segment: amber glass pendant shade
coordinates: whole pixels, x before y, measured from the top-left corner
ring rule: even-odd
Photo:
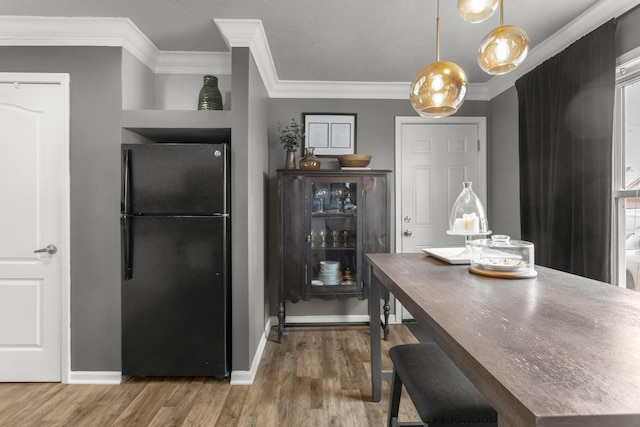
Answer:
[[[410,96],[412,107],[420,116],[436,118],[445,117],[456,113],[464,101],[468,84],[466,74],[457,64],[447,61],[437,61],[426,66],[418,72],[411,86]]]
[[[465,72],[456,64],[451,61],[439,61],[439,30],[440,26],[439,9],[439,0],[436,27],[436,61],[426,66],[419,71],[412,82],[410,90],[410,98],[412,106],[419,115],[425,117],[440,118],[455,114],[463,103],[467,90],[468,81]]]
[[[500,0],[458,0],[458,9],[459,13],[466,22],[475,23],[481,22],[491,17],[497,8]]]
[[[529,42],[527,34],[521,29],[514,25],[501,25],[490,32],[482,41],[479,48],[477,59],[479,66],[486,72],[493,75],[502,75],[514,70],[523,62],[527,55]]]
[[[478,50],[477,61],[481,69],[489,74],[496,75],[502,75],[514,70],[523,62],[527,55],[529,40],[527,35],[520,27],[513,25],[504,25],[503,20],[503,4],[504,0],[499,0],[500,10],[500,26],[494,29],[488,34],[483,39]]]

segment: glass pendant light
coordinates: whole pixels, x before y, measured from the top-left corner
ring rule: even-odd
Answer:
[[[486,73],[494,75],[502,75],[514,70],[523,62],[528,52],[528,36],[522,29],[514,25],[503,25],[503,0],[500,0],[500,26],[493,29],[482,41],[479,48],[477,59],[479,65]]]
[[[420,116],[437,118],[449,116],[457,112],[464,101],[467,89],[467,77],[463,70],[456,64],[451,61],[439,61],[439,28],[440,24],[439,11],[439,0],[438,1],[436,33],[436,62],[430,64],[421,69],[412,82],[410,93],[411,103],[414,109]]]
[[[492,16],[498,6],[499,0],[458,0],[458,10],[460,14],[466,22],[475,23],[481,22]]]

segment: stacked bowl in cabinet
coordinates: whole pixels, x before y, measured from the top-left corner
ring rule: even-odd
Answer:
[[[325,285],[338,285],[340,282],[340,263],[337,261],[320,261],[320,267],[319,280]]]

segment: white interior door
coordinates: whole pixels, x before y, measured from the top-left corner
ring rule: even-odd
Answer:
[[[486,205],[485,130],[485,118],[467,117],[440,119],[408,118],[396,118],[396,197],[397,203],[396,252],[418,252],[427,247],[445,247],[464,246],[464,237],[447,235],[449,216],[454,203],[463,188],[463,182],[472,181],[473,190]],[[403,314],[403,318],[411,317]]]
[[[12,74],[0,74],[0,197],[2,201],[0,210],[0,381],[62,381],[63,345],[62,317],[62,284],[68,277],[63,268],[64,261],[68,259],[68,239],[64,236],[69,230],[65,227],[68,198],[68,76],[59,75],[50,82],[51,75]]]

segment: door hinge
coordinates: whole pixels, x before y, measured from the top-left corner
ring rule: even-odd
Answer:
[[[477,150],[479,153],[480,149],[480,140],[477,140]]]

